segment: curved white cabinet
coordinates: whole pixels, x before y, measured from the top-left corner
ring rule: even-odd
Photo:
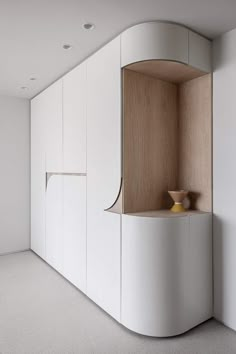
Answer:
[[[121,323],[131,330],[144,335],[163,337],[177,335],[186,331],[200,323],[212,317],[212,250],[211,213],[205,213],[182,216],[154,217],[134,215],[122,215],[122,306]]]
[[[161,60],[176,61],[182,63],[187,64],[204,72],[211,72],[211,41],[199,35],[180,25],[170,23],[154,22],[149,22],[136,25],[128,29],[121,34],[121,66],[124,67],[130,64],[142,61],[153,60]]]
[[[178,65],[194,77],[203,75],[211,70],[211,42],[186,28],[176,24],[153,22],[136,25],[128,29],[38,96],[32,100],[32,155],[31,234],[32,249],[80,289],[118,321],[128,328],[138,333],[153,336],[170,336],[182,333],[210,317],[212,300],[211,285],[211,213],[188,213],[175,217],[167,213],[167,217],[159,214],[154,217],[137,215],[121,214],[105,211],[113,205],[119,193],[121,184],[126,179],[122,175],[125,131],[122,127],[122,95],[124,91],[122,84],[122,71],[129,70],[128,65],[140,62],[159,64],[161,61],[174,63],[172,72],[178,70]],[[137,133],[129,149],[145,145],[143,139],[137,139]],[[150,113],[156,118],[155,113],[148,104],[144,116]],[[46,189],[46,173],[52,173]],[[168,79],[171,83],[173,78],[168,68]],[[129,166],[138,162],[131,158]],[[123,202],[121,194],[118,202]],[[154,156],[153,164],[157,163]]]
[[[144,23],[131,27],[121,34],[121,67],[140,61],[158,59],[167,60],[173,60],[188,64],[188,29],[178,25],[158,22],[151,22],[149,23]]]

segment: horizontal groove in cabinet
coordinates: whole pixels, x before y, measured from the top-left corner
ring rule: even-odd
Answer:
[[[49,180],[53,175],[66,176],[78,176],[85,177],[88,175],[85,173],[76,173],[60,172],[46,172],[46,190],[47,188],[47,187]]]

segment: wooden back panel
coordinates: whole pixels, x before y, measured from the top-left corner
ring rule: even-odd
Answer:
[[[204,211],[212,211],[212,105],[211,74],[206,75],[186,82],[179,85],[178,95],[179,97],[179,155],[178,188],[191,191],[190,196],[191,208]]]
[[[124,69],[123,82],[123,114],[124,118],[123,127],[123,212],[134,212],[167,208],[172,204],[167,192],[167,190],[177,188],[177,168],[178,164],[177,141],[177,129],[178,125],[177,116],[177,89],[176,85],[147,76],[130,70]]]
[[[212,211],[212,104],[211,73],[177,85],[127,69],[123,69],[123,182],[122,195],[123,203],[122,211],[126,213],[169,208],[172,202],[166,191],[173,189],[185,189],[190,191],[190,208],[195,210]]]

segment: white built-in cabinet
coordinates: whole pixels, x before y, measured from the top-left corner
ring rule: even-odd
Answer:
[[[45,242],[45,251],[46,255],[45,260],[53,267],[58,271],[62,273],[63,257],[63,202],[63,176],[59,175],[53,175],[50,179],[47,184],[46,195],[46,202],[45,211],[46,215]]]
[[[75,285],[85,292],[86,288],[86,104],[82,96],[86,91],[86,65],[75,71],[75,78],[71,77],[72,73],[58,81],[32,100],[31,109],[31,184],[32,188],[31,199],[32,210],[31,225],[31,248],[54,268],[69,279]],[[76,99],[72,92],[80,93],[81,100]]]
[[[120,215],[105,211],[114,203],[119,192],[121,180],[121,109],[120,98],[121,92],[120,53],[120,38],[118,37],[99,51],[95,55],[88,59],[87,68],[87,86],[88,90],[87,101],[87,291],[89,296],[117,320],[120,316]]]
[[[46,141],[45,152],[45,167],[47,172],[61,172],[63,168],[63,140],[62,133],[63,135],[62,126],[63,123],[62,118],[62,80],[59,80],[47,89],[45,93],[44,92],[45,98],[44,96],[45,101],[43,102],[44,108],[45,130]]]
[[[166,217],[162,216],[156,217],[147,213],[138,213],[134,215],[123,215],[122,220],[122,257],[123,261],[122,274],[122,323],[131,330],[142,334],[166,336],[166,332],[171,336],[184,332],[210,317],[212,313],[212,233],[212,217],[210,213],[201,214],[197,213],[191,215]]]
[[[211,316],[211,213],[201,213],[175,218],[158,214],[153,217],[138,215],[123,215],[114,208],[118,201],[122,201],[124,140],[122,68],[134,63],[146,61],[163,61],[177,62],[202,71],[202,75],[210,70],[210,42],[187,29],[178,25],[157,22],[138,25],[127,30],[32,100],[31,109],[31,206],[31,248],[41,257],[119,322],[132,330],[146,335],[159,336],[168,336],[180,333],[205,320]],[[187,292],[198,298],[196,302],[186,296]],[[188,288],[192,286],[196,291],[196,295]],[[134,143],[130,149],[136,148]]]
[[[198,34],[184,27],[172,23],[150,22],[136,25],[128,29],[121,34],[121,63],[123,67],[133,63],[149,60],[170,60],[190,65],[190,66],[206,72],[211,72],[211,42]]]
[[[64,233],[63,244],[63,275],[72,283],[77,287],[84,292],[86,292],[86,176],[71,176],[63,176],[63,229]]]
[[[87,74],[87,62],[84,62],[62,78],[63,86],[63,168],[65,172],[86,173],[86,116]]]
[[[40,257],[45,258],[45,201],[46,195],[45,191],[46,183],[46,177],[45,173],[46,169],[45,163],[46,129],[45,124],[47,105],[47,95],[44,91],[40,96],[38,96],[31,101],[31,247]]]
[[[86,291],[86,177],[74,175],[52,175],[47,183],[46,202],[46,255],[45,260],[53,267],[84,292]]]
[[[141,61],[158,59],[167,60],[172,59],[172,60],[188,64],[188,36],[189,30],[181,26],[172,24],[158,22],[151,22],[149,23],[145,23],[139,24],[128,29],[125,32],[121,34],[122,56],[122,67],[123,67],[129,64]]]

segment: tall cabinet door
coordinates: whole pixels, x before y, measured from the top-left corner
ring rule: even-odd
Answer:
[[[84,62],[69,73],[63,78],[63,143],[64,165],[64,172],[86,173],[86,71],[87,63]]]
[[[40,257],[45,258],[45,189],[46,187],[45,167],[46,131],[46,127],[45,112],[47,108],[47,99],[45,93],[42,93],[31,101],[31,247],[33,251],[37,253]]]
[[[63,181],[63,221],[64,225],[63,256],[63,275],[77,287],[84,292],[86,292],[86,176],[64,176]]]
[[[110,314],[119,321],[120,315],[120,215],[104,211],[114,203],[118,194],[121,180],[121,121],[120,96],[121,86],[120,63],[120,38],[118,37],[95,54],[87,61],[87,88],[88,92],[87,99],[87,292],[88,296]]]
[[[54,268],[61,273],[63,269],[63,175],[52,175],[48,181],[47,185],[46,198],[46,261]]]
[[[62,80],[59,80],[45,90],[44,93],[47,102],[45,111],[46,131],[46,172],[61,172],[63,169],[63,152],[62,150],[63,146],[62,142],[63,140],[62,136],[63,132],[62,125]]]
[[[46,213],[46,172],[58,172],[62,170],[62,82],[59,80],[31,101],[31,249],[44,259],[46,256],[46,221],[45,217]]]

